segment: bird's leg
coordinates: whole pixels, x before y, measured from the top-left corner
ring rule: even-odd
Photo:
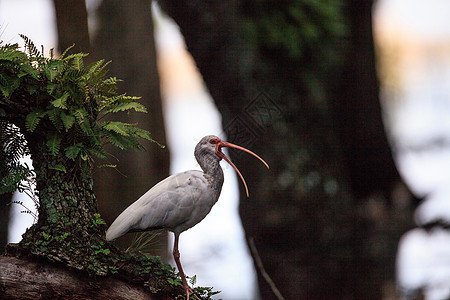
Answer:
[[[194,293],[193,292],[192,288],[190,288],[187,282],[180,260],[180,254],[178,248],[178,246],[179,234],[175,234],[174,246],[173,251],[173,256],[181,277],[183,286],[185,289],[187,296],[187,300],[189,300],[190,294]],[[194,295],[196,299],[200,299],[195,295]]]

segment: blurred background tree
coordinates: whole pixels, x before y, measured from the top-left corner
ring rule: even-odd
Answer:
[[[392,283],[394,276],[394,257],[398,238],[411,224],[411,195],[403,185],[394,164],[382,122],[372,34],[372,0],[311,1],[307,0],[279,1],[191,1],[169,0],[160,3],[179,25],[189,48],[222,115],[224,128],[229,141],[251,148],[270,163],[273,174],[260,173],[257,162],[242,163],[242,157],[232,151],[232,158],[246,176],[252,199],[246,199],[242,190],[240,210],[248,241],[255,244],[267,272],[287,299],[303,298],[312,299],[330,298],[380,299],[387,283]],[[58,24],[60,48],[76,43],[85,52],[92,48],[94,58],[112,59],[111,75],[124,79],[126,93],[143,96],[142,103],[149,108],[152,118],[136,119],[141,127],[149,130],[157,141],[165,143],[153,38],[150,1],[136,1],[104,0],[98,9],[99,29],[92,46],[85,41],[90,39],[85,25],[87,16],[81,7],[85,1],[69,1],[63,8],[54,0]],[[108,223],[122,210],[168,173],[168,152],[151,145],[147,153],[116,153],[110,149],[112,160],[120,156],[119,172],[98,170],[95,175],[96,192],[102,214]],[[259,273],[259,282],[262,299],[274,298],[269,286]],[[65,27],[67,21],[78,25]]]
[[[134,1],[132,6],[127,2],[116,0],[103,0],[97,11],[98,23],[98,30],[93,38],[93,45],[90,44],[86,6],[85,0],[76,0],[66,1],[54,0],[58,32],[58,48],[63,50],[75,43],[75,51],[92,52],[88,58],[92,60],[106,59],[114,62],[108,66],[111,75],[123,80],[119,92],[141,96],[140,102],[151,112],[151,117],[133,114],[131,122],[138,123],[142,128],[151,131],[155,140],[164,145],[165,137],[158,77],[156,66],[156,58],[151,10],[151,1]],[[169,170],[169,157],[167,149],[162,149],[146,143],[147,152],[124,152],[111,146],[107,148],[112,163],[117,165],[117,171],[109,169],[97,169],[94,174],[95,188],[100,210],[104,219],[110,224],[117,216],[118,212],[122,211],[162,178],[168,176]],[[155,255],[166,256],[167,235],[162,233],[155,245]],[[117,243],[126,248],[130,243],[133,235],[128,235]],[[123,115],[124,119],[130,120],[129,116]]]
[[[403,185],[395,166],[383,126],[379,100],[372,35],[371,13],[373,1],[223,1],[219,2],[195,1],[162,1],[163,7],[179,25],[189,48],[223,117],[223,124],[229,140],[247,146],[245,142],[269,161],[274,176],[261,174],[253,163],[239,164],[240,156],[231,154],[245,174],[253,174],[247,179],[253,198],[246,200],[242,191],[240,212],[248,240],[255,243],[267,272],[286,298],[327,299],[333,298],[380,299],[384,289],[393,284],[395,250],[399,236],[409,225],[411,211],[408,205],[411,195]],[[259,276],[261,294],[264,299],[273,298],[269,285]]]
[[[123,84],[119,87],[129,94],[142,96],[141,103],[146,106],[152,117],[134,115],[134,121],[151,132],[155,140],[164,145],[165,139],[164,125],[155,50],[151,9],[151,1],[145,0],[133,1],[132,6],[128,1],[112,0],[104,0],[97,10],[99,26],[93,44],[94,56],[114,61],[110,66],[110,73],[123,80]],[[145,152],[125,152],[112,148],[108,150],[113,160],[117,162],[119,172],[111,172],[111,170],[101,169],[94,174],[95,189],[99,202],[99,208],[107,223],[111,224],[117,215],[142,195],[152,186],[169,175],[169,154],[167,148],[163,149],[147,143]],[[164,233],[160,235],[158,244],[154,247],[156,251],[152,254],[165,257],[167,253],[167,235]],[[123,246],[129,246],[132,235],[117,242]]]

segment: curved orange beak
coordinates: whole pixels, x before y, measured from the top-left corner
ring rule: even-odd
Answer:
[[[246,152],[252,155],[257,158],[268,168],[269,168],[269,166],[263,159],[253,152],[243,147],[230,143],[219,140],[216,146],[215,154],[222,159],[223,159],[230,164],[237,173],[241,179],[244,185],[246,192],[247,198],[249,195],[249,193],[247,185],[242,175],[238,169],[225,155],[221,150],[222,147],[225,147],[238,149]]]

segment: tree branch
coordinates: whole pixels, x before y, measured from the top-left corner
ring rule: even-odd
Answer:
[[[142,287],[135,286],[112,277],[86,276],[85,272],[78,271],[69,269],[65,266],[61,266],[55,263],[31,261],[3,255],[0,259],[0,299],[20,299],[59,298],[64,298],[69,297],[73,299],[159,299],[154,295],[152,295]]]

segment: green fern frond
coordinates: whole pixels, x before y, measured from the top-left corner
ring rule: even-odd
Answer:
[[[43,57],[43,53],[40,52],[32,41],[26,36],[22,34],[19,34],[19,36],[23,39],[25,44],[25,48],[29,55],[30,56],[35,58],[42,57]]]
[[[83,76],[87,75],[86,74],[86,71],[83,69],[80,70],[76,69],[70,69],[66,71],[65,75],[66,79],[70,81],[77,82],[81,83],[83,80]]]
[[[130,129],[130,134],[134,135],[146,140],[150,141],[154,141],[151,137],[150,132],[146,130],[137,127],[133,127],[131,128]],[[159,146],[159,143],[158,144]]]
[[[47,140],[46,144],[48,148],[49,154],[53,156],[57,156],[59,153],[60,145],[62,137],[56,132],[50,132],[47,136]]]
[[[28,114],[26,117],[25,124],[27,130],[31,132],[33,132],[36,128],[41,118],[45,116],[48,113],[46,112],[45,112],[41,109],[36,109]]]
[[[141,104],[137,102],[120,102],[107,109],[105,109],[101,111],[103,114],[114,113],[121,111],[126,111],[134,109],[137,112],[142,112],[146,113],[147,111],[146,107]]]
[[[9,47],[1,47],[0,50],[0,60],[7,61],[18,61],[25,60],[26,58],[26,54],[20,51],[17,51],[19,47],[18,44],[14,44]]]
[[[15,191],[23,192],[27,187],[22,184],[23,181],[33,176],[34,176],[34,172],[26,165],[21,165],[19,164],[10,169],[8,173],[0,178],[0,194],[7,193],[11,193]]]
[[[58,165],[52,166],[49,167],[49,169],[57,170],[62,172],[67,173],[66,169],[63,165],[59,164]]]
[[[118,165],[110,164],[103,164],[96,166],[99,168],[116,168],[117,166]]]
[[[50,102],[54,107],[63,109],[67,109],[67,107],[66,102],[70,94],[67,92],[63,94],[64,95],[60,97],[55,100]]]
[[[78,125],[81,129],[86,135],[91,136],[93,135],[93,131],[89,122],[88,115],[89,117],[89,115],[85,108],[80,108],[76,110],[75,110],[73,114],[75,117]]]
[[[77,144],[67,147],[64,149],[66,157],[72,160],[75,160],[78,156],[83,146],[81,143],[77,143]]]
[[[129,136],[130,130],[130,126],[132,126],[133,125],[121,122],[114,121],[111,121],[103,123],[102,127],[106,130],[111,131],[113,131],[121,135],[125,136]]]
[[[80,123],[84,121],[88,116],[86,109],[82,108],[78,108],[80,109],[75,110],[73,114],[77,120],[78,123]]]
[[[125,94],[120,94],[122,95],[109,96],[105,96],[103,95],[98,98],[102,99],[100,100],[99,111],[105,114],[110,113],[106,110],[108,109],[112,109],[118,105],[120,105],[130,103],[140,99],[140,97],[133,96],[129,96]]]
[[[102,81],[101,85],[103,90],[107,92],[112,92],[116,91],[117,87],[117,83],[123,81],[114,77],[110,77]]]
[[[54,126],[57,130],[59,132],[61,132],[63,128],[63,123],[61,119],[61,110],[56,108],[53,108],[49,110],[48,109],[47,114],[48,116]]]
[[[84,69],[83,68],[84,66],[83,57],[85,57],[88,55],[83,53],[79,53],[73,57],[73,66],[78,70]]]
[[[123,150],[126,149],[143,150],[144,148],[135,138],[131,136],[126,136],[115,132],[115,131],[111,131],[104,135],[105,143],[109,143]]]
[[[32,76],[34,79],[39,79],[39,76],[40,72],[34,67],[30,65],[24,64],[21,67],[20,72],[18,75],[19,78],[28,75]]]
[[[65,57],[70,50],[74,47],[75,47],[75,44],[72,44],[72,45],[68,47],[68,48],[64,50],[62,54],[60,56],[60,60],[63,60],[67,57]]]
[[[109,62],[106,64],[104,66],[104,59],[100,60],[92,64],[88,67],[88,73],[93,73],[100,69],[102,66],[103,64],[103,68],[106,67],[107,64],[109,64]]]
[[[5,98],[9,98],[15,90],[19,87],[20,83],[20,79],[18,78],[12,78],[3,74],[0,74],[0,89],[2,93]]]
[[[83,58],[88,56],[88,54],[84,53],[74,53],[76,54],[71,54],[65,57],[63,57],[59,58],[64,61],[68,61],[73,60],[73,66],[79,69],[83,68],[84,65],[83,61],[82,63]],[[69,47],[69,49],[67,50],[69,50],[73,47]],[[66,50],[64,55],[68,52]]]
[[[59,77],[63,69],[63,66],[62,61],[56,60],[50,60],[48,63],[48,64],[44,70],[44,72],[49,81],[52,82],[58,77]]]
[[[66,131],[67,133],[69,129],[72,128],[73,125],[75,121],[75,117],[74,116],[70,114],[65,114],[63,111],[60,116],[63,124]]]

